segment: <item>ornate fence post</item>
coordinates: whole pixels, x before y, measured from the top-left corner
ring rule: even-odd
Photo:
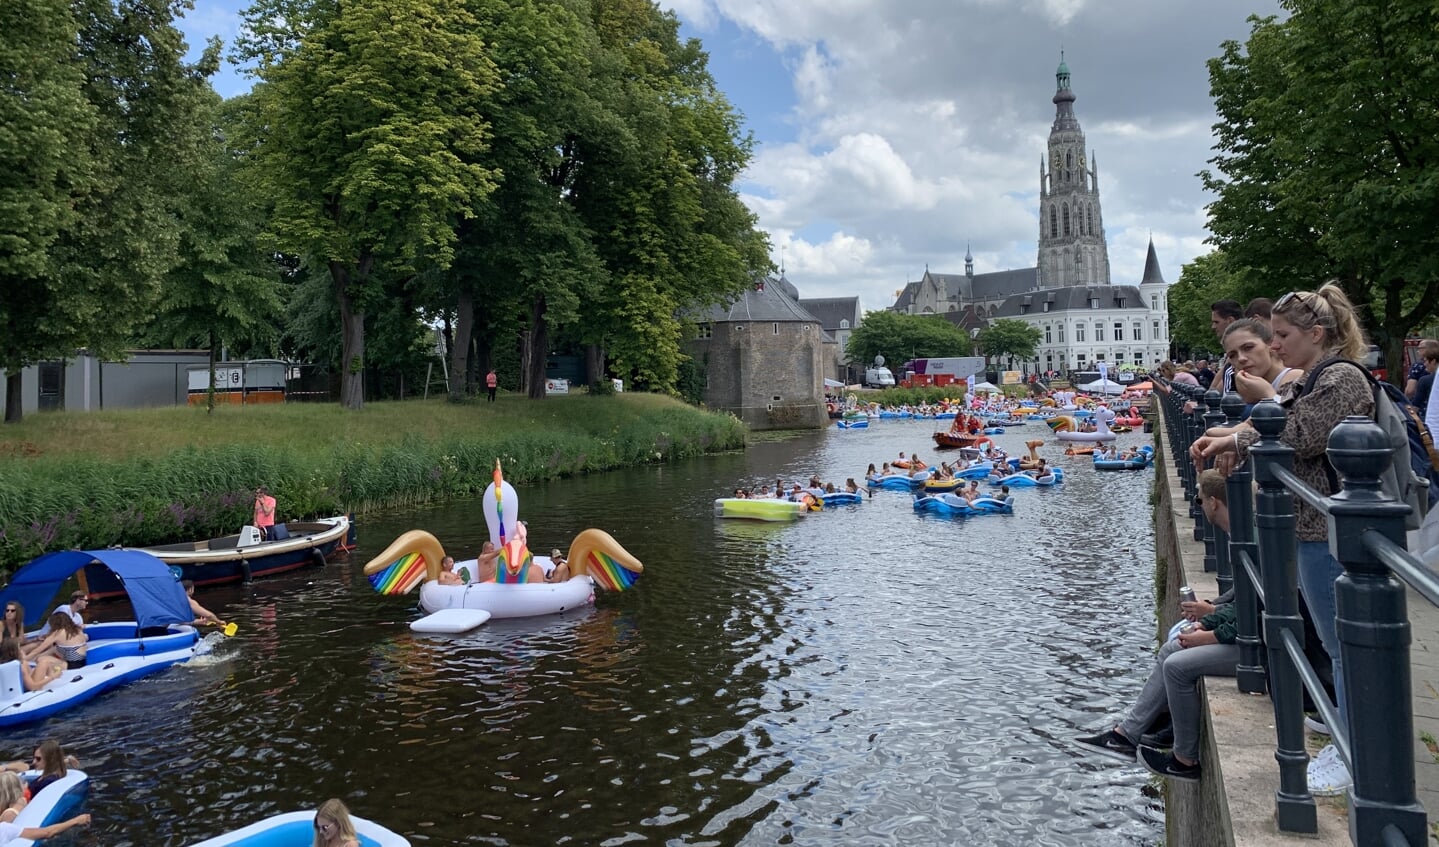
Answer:
[[[1232,582],[1232,578],[1227,578],[1221,573],[1220,558],[1227,558],[1227,550],[1220,551],[1221,546],[1225,543],[1218,528],[1211,525],[1200,507],[1196,525],[1196,540],[1203,540],[1205,551],[1203,562],[1203,568],[1206,573],[1219,573],[1218,581],[1221,592],[1228,589],[1227,583]],[[1203,411],[1200,436],[1211,428],[1221,426],[1224,422],[1224,414],[1220,411],[1221,395],[1217,390],[1210,389],[1203,394],[1200,406]],[[1202,466],[1194,469],[1196,476],[1196,500],[1197,498],[1197,478],[1199,473],[1214,466],[1214,459],[1206,459]]]
[[[1276,724],[1277,747],[1275,756],[1280,768],[1280,787],[1276,794],[1276,818],[1280,831],[1317,833],[1317,813],[1307,785],[1308,754],[1305,749],[1302,717],[1303,693],[1299,675],[1284,648],[1281,633],[1287,630],[1302,645],[1305,632],[1298,608],[1296,523],[1294,497],[1274,475],[1276,467],[1292,471],[1294,450],[1278,440],[1285,426],[1286,412],[1274,401],[1265,401],[1254,405],[1250,419],[1262,440],[1250,450],[1259,489],[1255,496],[1255,519],[1258,536],[1259,561],[1266,603],[1262,617]]]
[[[1197,498],[1198,489],[1197,484],[1198,474],[1211,463],[1207,459],[1203,465],[1195,465],[1190,462],[1191,489],[1188,493],[1190,500],[1190,515],[1195,521],[1193,540],[1206,543],[1206,549],[1211,546],[1208,542],[1206,528],[1207,524]],[[1205,416],[1208,410],[1203,389],[1194,388],[1192,394],[1195,407],[1189,418],[1190,422],[1186,451],[1206,430]],[[1205,572],[1213,572],[1214,568],[1211,556],[1205,555]]]
[[[1385,433],[1371,418],[1349,416],[1329,435],[1328,456],[1343,481],[1343,490],[1331,499],[1328,523],[1331,552],[1346,570],[1336,582],[1337,627],[1339,636],[1347,707],[1347,735],[1353,785],[1350,802],[1350,836],[1354,844],[1385,844],[1381,832],[1386,826],[1395,825],[1415,845],[1427,843],[1425,814],[1415,795],[1410,656],[1411,627],[1407,619],[1406,588],[1364,544],[1365,533],[1378,533],[1402,549],[1406,543],[1404,522],[1410,507],[1385,496],[1378,474],[1390,464],[1393,455]]]
[[[1229,518],[1228,545],[1228,563],[1237,611],[1237,643],[1241,651],[1237,671],[1238,689],[1245,693],[1266,693],[1267,685],[1263,644],[1260,634],[1258,587],[1250,579],[1248,571],[1241,565],[1245,554],[1257,565],[1259,556],[1255,539],[1253,479],[1250,462],[1244,462],[1236,467],[1227,479],[1227,506]],[[1226,424],[1232,426],[1238,424],[1244,408],[1243,398],[1232,392],[1225,395],[1222,405],[1227,417]],[[1221,562],[1220,587],[1224,590],[1224,566]]]

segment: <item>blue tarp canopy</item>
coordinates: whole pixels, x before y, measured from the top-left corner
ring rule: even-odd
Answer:
[[[173,623],[190,623],[194,618],[185,591],[167,565],[149,553],[137,550],[112,549],[96,551],[62,551],[46,554],[30,562],[15,572],[7,586],[0,593],[0,604],[15,600],[25,606],[26,627],[41,623],[50,610],[49,605],[65,581],[74,573],[94,561],[102,563],[120,578],[132,603],[139,628],[166,626]]]

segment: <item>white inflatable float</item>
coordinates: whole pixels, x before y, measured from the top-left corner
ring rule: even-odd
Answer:
[[[1109,423],[1115,419],[1115,414],[1105,406],[1101,406],[1095,410],[1092,419],[1096,428],[1094,432],[1081,432],[1075,431],[1074,417],[1064,416],[1054,418],[1047,422],[1056,432],[1056,437],[1061,441],[1083,443],[1101,443],[1115,440],[1118,436],[1109,429]]]
[[[644,566],[604,531],[586,528],[571,541],[567,562],[571,575],[567,580],[548,582],[554,564],[549,557],[533,557],[525,546],[526,532],[517,525],[518,497],[514,489],[501,478],[497,462],[494,482],[486,489],[483,506],[492,541],[499,552],[494,565],[495,579],[480,580],[479,559],[456,561],[454,571],[461,579],[460,584],[441,584],[439,580],[444,550],[437,538],[422,529],[405,532],[362,569],[374,588],[382,594],[403,594],[420,587],[420,607],[431,616],[446,610],[478,610],[494,618],[512,618],[554,614],[593,604],[596,587],[621,592],[635,583]],[[465,625],[466,621],[452,616],[433,620],[423,619],[414,623],[431,628],[421,631],[458,632],[467,630],[450,628]],[[532,564],[545,574],[545,578],[536,577]]]

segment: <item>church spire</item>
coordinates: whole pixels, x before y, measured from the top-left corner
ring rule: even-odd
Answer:
[[[973,258],[969,244],[967,241],[966,252],[964,259],[965,263],[965,276],[971,278],[974,276],[974,269]]]
[[[1076,98],[1070,86],[1070,72],[1061,52],[1061,61],[1056,72],[1056,92],[1052,99],[1056,109],[1056,115],[1052,131],[1078,130],[1079,126],[1073,112],[1073,104]]]
[[[1163,277],[1151,235],[1149,240],[1147,256],[1140,285],[1152,284],[1165,285],[1166,283]]]

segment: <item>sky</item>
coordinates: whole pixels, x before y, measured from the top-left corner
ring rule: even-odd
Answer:
[[[658,0],[681,20],[682,35],[702,41],[719,88],[743,115],[755,153],[737,188],[772,241],[772,258],[804,297],[859,296],[865,311],[889,307],[899,289],[925,272],[963,273],[965,249],[972,249],[977,273],[1036,265],[1039,171],[1054,113],[1055,72],[1063,50],[1089,152],[1095,153],[1113,284],[1138,284],[1151,236],[1166,280],[1177,282],[1182,265],[1207,251],[1204,192],[1197,175],[1211,157],[1213,112],[1206,64],[1228,39],[1245,40],[1250,15],[1281,14],[1277,0],[899,0]],[[239,31],[241,0],[199,0],[180,26],[194,47],[216,35],[229,44]],[[213,83],[225,97],[247,90],[248,79],[228,67]]]

